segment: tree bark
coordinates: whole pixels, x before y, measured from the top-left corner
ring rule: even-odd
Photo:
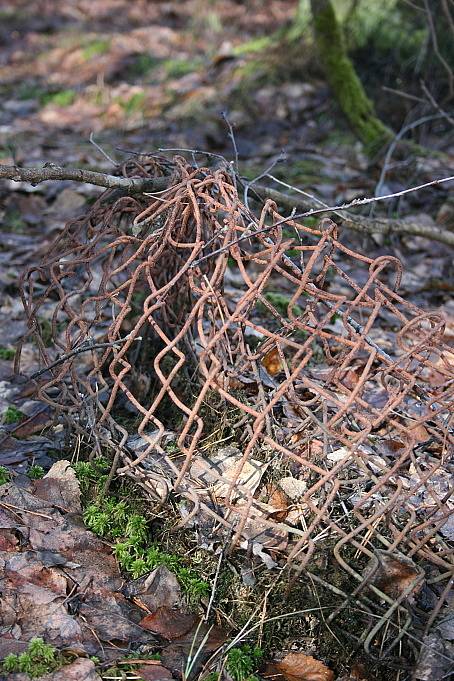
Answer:
[[[374,107],[367,95],[350,59],[347,54],[343,34],[335,13],[331,0],[311,0],[311,7],[316,45],[329,84],[338,102],[352,129],[365,146],[366,152],[370,155],[374,155],[394,137],[392,131],[383,124],[375,114]]]

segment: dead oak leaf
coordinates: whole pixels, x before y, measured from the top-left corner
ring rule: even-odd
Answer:
[[[146,616],[139,623],[141,627],[161,636],[169,640],[177,639],[183,636],[193,629],[199,619],[196,616],[191,614],[181,612],[178,610],[164,606],[159,608],[153,613]]]
[[[277,348],[275,347],[266,354],[261,361],[262,364],[270,376],[274,376],[280,372],[283,368],[282,361]]]
[[[334,681],[334,673],[322,662],[302,653],[289,653],[282,661],[270,664],[267,668],[264,677],[276,681],[283,681],[284,678],[287,681]]]

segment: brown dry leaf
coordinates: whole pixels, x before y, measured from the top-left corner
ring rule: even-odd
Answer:
[[[138,604],[151,614],[155,612],[160,608],[164,606],[171,607],[176,607],[180,606],[182,601],[181,590],[177,579],[174,574],[163,565],[159,566],[149,574],[127,583],[123,589],[123,594],[128,598],[132,598]]]
[[[413,426],[409,425],[409,432],[411,436],[417,443],[424,442],[430,439],[430,435],[428,431],[424,425],[420,423],[413,427]]]
[[[386,456],[390,457],[395,458],[401,455],[404,448],[405,450],[405,444],[399,440],[393,439],[383,439],[379,441],[379,447],[380,453]]]
[[[0,552],[9,552],[17,550],[17,546],[19,542],[17,538],[11,530],[4,528],[0,528]]]
[[[363,367],[359,367],[355,369],[348,369],[342,379],[342,383],[347,389],[352,390],[355,388],[359,381]]]
[[[314,658],[303,653],[290,653],[280,662],[268,665],[264,676],[267,678],[273,677],[273,681],[279,681],[281,676],[288,681],[334,681],[334,673],[322,662]]]
[[[159,662],[153,660],[149,661],[144,661],[144,665],[134,669],[135,674],[139,677],[145,681],[160,681],[166,679],[173,679],[171,672]],[[153,662],[156,664],[149,664]],[[131,662],[128,660],[129,664]]]
[[[354,663],[350,671],[350,676],[353,681],[367,681],[366,669],[363,663]]]
[[[194,678],[198,678],[198,673],[201,669],[204,662],[213,652],[218,650],[225,642],[227,638],[227,632],[216,625],[212,627],[206,623],[201,623],[197,620],[198,623],[182,637],[172,642],[162,650],[162,656],[161,661],[164,667],[170,671],[177,678],[181,678],[181,670],[185,667],[189,655],[195,650],[200,649],[200,653],[197,657],[193,671]]]
[[[80,487],[75,473],[69,461],[61,460],[56,462],[42,479],[35,482],[33,491],[36,496],[49,502],[53,505],[68,511],[79,513],[81,512],[80,495]]]
[[[45,676],[46,681],[62,681],[63,677],[67,681],[101,681],[101,677],[97,674],[94,662],[86,658],[79,658],[70,664],[65,666],[61,669],[51,674]]]
[[[271,377],[277,374],[281,371],[283,367],[282,363],[277,347],[275,347],[265,355],[261,361],[261,363]]]
[[[286,495],[283,490],[279,489],[279,487],[272,483],[269,483],[266,487],[267,504],[275,510],[269,511],[278,522],[282,522],[287,517],[289,503]]]
[[[242,452],[234,446],[227,446],[210,456],[209,461],[200,457],[195,458],[190,470],[191,476],[211,489],[212,493],[219,498],[225,498],[229,492],[231,484],[233,489],[232,502],[245,495],[241,488],[245,487],[252,495],[256,491],[269,464],[254,459],[250,459],[242,464]]]
[[[404,591],[411,594],[411,589],[414,584],[415,591],[420,589],[423,582],[419,579],[424,572],[419,567],[415,565],[411,559],[381,550],[376,550],[374,555],[366,571],[371,575],[371,583],[376,587],[391,597],[396,599],[400,597]]]
[[[163,606],[157,609],[154,613],[143,618],[139,624],[143,628],[167,639],[172,640],[180,638],[193,629],[197,621],[197,616],[190,614],[186,614],[178,610]]]
[[[50,413],[50,408],[35,403],[31,413],[24,411],[28,417],[24,419],[13,428],[11,430],[11,434],[18,438],[25,438],[36,433],[42,432],[44,428],[52,423],[52,419]]]

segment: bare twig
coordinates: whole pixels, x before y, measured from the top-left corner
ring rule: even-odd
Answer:
[[[385,178],[390,166],[391,158],[399,141],[410,131],[423,124],[437,119],[445,117],[445,114],[438,113],[422,117],[402,127],[399,132],[395,135],[394,139],[389,146],[385,156],[379,180],[376,186],[375,193],[376,198],[380,197],[380,193],[384,184]]]
[[[126,178],[78,168],[66,168],[49,163],[40,168],[33,167],[23,168],[18,166],[0,165],[0,179],[7,179],[17,182],[29,182],[34,186],[48,180],[69,180],[109,188],[122,188],[131,193],[140,193],[146,191],[154,191],[166,188],[168,184],[168,178]]]
[[[403,98],[404,98],[421,103],[424,103],[424,99],[400,90],[390,87],[386,86],[382,86],[382,90],[388,92],[395,94]]]
[[[232,124],[230,122],[225,111],[220,114],[222,118],[226,124],[228,129],[228,135],[232,143],[234,155],[234,163],[236,171],[238,172],[238,167],[239,157],[238,150],[234,133]]]
[[[352,205],[330,207],[326,205],[321,209],[319,200],[305,193],[304,199],[286,194],[272,188],[256,185],[255,190],[263,197],[270,198],[286,208],[297,207],[295,208],[311,207],[315,210],[305,212],[304,217],[313,215],[317,212],[332,212],[342,219],[350,229],[361,232],[375,234],[379,233],[386,234],[393,233],[419,236],[437,241],[454,247],[454,233],[436,226],[424,225],[413,222],[408,222],[402,219],[392,219],[379,217],[373,218],[346,213],[344,208]],[[384,200],[389,196],[372,198],[371,201]],[[294,217],[301,217],[300,214]]]
[[[113,160],[111,156],[109,156],[105,150],[95,141],[93,132],[91,132],[89,138],[90,143],[105,157],[112,165],[116,167],[118,164]]]
[[[421,81],[421,87],[427,98],[431,104],[443,117],[447,119],[450,124],[454,126],[454,117],[450,114],[442,109],[429,90],[424,81]]]
[[[449,181],[454,180],[454,176],[433,181],[392,194],[372,198],[356,199],[352,202],[335,206],[320,206],[320,202],[316,199],[311,200],[309,195],[302,201],[270,188],[254,184],[255,189],[263,196],[270,198],[285,206],[296,207],[311,207],[311,209],[290,217],[295,218],[308,217],[332,211],[347,222],[349,227],[357,231],[371,233],[390,233],[411,234],[428,238],[453,246],[454,242],[454,233],[434,226],[427,226],[414,223],[408,223],[402,220],[392,220],[380,218],[372,219],[361,216],[350,216],[342,211],[352,207],[390,199]],[[9,179],[16,182],[29,182],[34,185],[51,180],[69,180],[109,188],[121,188],[130,193],[154,192],[164,190],[170,185],[169,177],[149,178],[126,178],[83,169],[65,168],[52,164],[46,164],[41,168],[25,168],[0,164],[0,179]],[[269,175],[272,180],[277,181],[273,176]]]
[[[442,54],[439,47],[437,34],[431,9],[428,0],[424,0],[424,4],[429,28],[434,50],[435,54],[447,73],[448,80],[449,96],[451,98],[454,94],[454,73],[451,67]]]
[[[123,338],[112,342],[98,343],[94,343],[91,341],[85,341],[75,349],[70,352],[63,355],[54,362],[31,375],[30,379],[35,379],[54,368],[62,364],[73,357],[85,352],[98,349],[104,349],[110,347],[114,347],[128,340],[129,336]],[[141,338],[137,338],[136,340],[141,340]]]

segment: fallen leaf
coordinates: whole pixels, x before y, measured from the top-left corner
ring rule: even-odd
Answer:
[[[18,540],[16,536],[15,536],[13,532],[5,528],[0,528],[0,551],[8,552],[17,550]]]
[[[272,678],[273,681],[282,681],[282,677],[288,681],[334,681],[334,673],[323,663],[310,656],[300,653],[289,653],[282,661],[268,665],[264,675],[265,678]]]
[[[123,595],[101,585],[94,585],[85,592],[78,611],[84,624],[96,632],[97,638],[106,642],[114,640],[126,643],[131,640],[142,642],[150,641],[151,637],[148,632],[133,620],[140,611],[128,602]]]
[[[344,459],[348,457],[350,450],[346,447],[342,447],[336,450],[335,450],[327,455],[327,459],[332,462],[335,463]]]
[[[282,522],[286,518],[288,511],[288,500],[287,496],[282,489],[281,489],[276,485],[271,483],[266,486],[266,499],[269,506],[273,509],[270,513],[278,522]]]
[[[231,446],[221,449],[208,460],[197,457],[191,467],[190,472],[192,478],[211,488],[212,492],[219,498],[225,498],[229,491],[231,480],[233,484],[233,494],[232,501],[245,496],[240,487],[246,487],[249,492],[253,494],[256,490],[269,464],[251,458],[241,466],[242,454],[238,448]]]
[[[140,622],[140,626],[147,630],[159,635],[171,641],[179,638],[183,636],[193,629],[195,624],[199,620],[194,614],[187,614],[175,609],[164,606],[159,608],[153,613],[143,618]]]
[[[435,630],[424,637],[417,662],[413,674],[413,679],[420,681],[440,681],[443,679],[447,679],[452,671],[452,662],[446,654],[445,643],[438,633]]]
[[[378,444],[378,446],[380,453],[391,458],[395,458],[402,454],[402,449],[405,449],[405,445],[401,441],[393,439],[387,439],[385,440],[381,439]]]
[[[281,359],[277,347],[275,347],[271,350],[262,358],[261,363],[268,373],[269,375],[273,376],[277,374],[282,371],[283,367]]]
[[[177,678],[181,678],[182,669],[184,669],[189,655],[200,648],[200,652],[196,659],[194,660],[195,664],[192,671],[191,678],[198,678],[198,674],[207,658],[224,644],[227,638],[227,632],[217,626],[211,626],[205,623],[200,623],[197,619],[197,624],[182,637],[172,642],[162,650],[161,661],[165,668],[169,670]]]
[[[135,668],[134,669],[135,675],[139,677],[145,681],[160,681],[166,679],[173,679],[172,673],[165,667],[160,663],[155,664],[148,664]],[[128,661],[130,664],[131,662],[129,659]]]
[[[419,590],[423,584],[421,578],[424,574],[423,570],[414,564],[411,559],[385,551],[377,549],[366,570],[366,574],[370,575],[370,583],[384,593],[394,599],[401,597],[404,592],[407,592],[407,599],[412,593],[412,585],[415,590]]]
[[[101,677],[97,674],[94,662],[86,658],[79,658],[70,664],[67,665],[51,674],[45,675],[42,680],[49,681],[62,681],[62,677],[67,681],[101,681]]]
[[[362,370],[361,366],[355,370],[349,369],[345,372],[345,374],[342,378],[341,382],[348,390],[353,390],[360,380]]]
[[[173,573],[162,564],[149,574],[132,581],[126,584],[122,591],[127,598],[134,598],[136,603],[140,604],[152,614],[164,606],[171,608],[181,605],[181,589],[177,579]]]
[[[408,430],[409,434],[416,443],[424,442],[430,439],[430,435],[428,431],[424,425],[420,423],[414,426],[408,423]]]
[[[56,462],[42,479],[35,482],[33,491],[36,496],[52,503],[52,505],[62,508],[66,511],[81,512],[80,493],[79,483],[74,470],[71,466],[70,462],[65,460],[61,460]]]

